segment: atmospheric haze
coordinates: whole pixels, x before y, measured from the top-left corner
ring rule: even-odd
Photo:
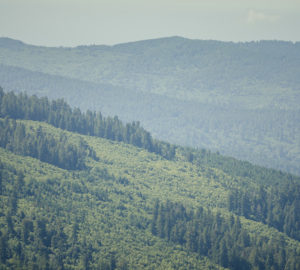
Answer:
[[[283,40],[300,41],[300,34],[298,27],[300,23],[300,1],[294,0],[246,0],[242,1],[234,0],[167,0],[159,1],[115,0],[111,1],[105,0],[38,0],[1,0],[0,7],[0,36],[18,39],[31,44],[51,46],[74,46],[84,44],[113,44],[176,35],[194,39],[209,39],[229,41],[274,40]]]

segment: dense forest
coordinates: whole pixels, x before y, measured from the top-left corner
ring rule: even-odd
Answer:
[[[214,213],[201,207],[195,211],[186,209],[182,204],[173,204],[169,202],[162,204],[156,202],[153,211],[152,227],[151,228],[153,234],[179,244],[187,247],[187,249],[209,257],[214,261],[224,267],[237,270],[250,269],[285,269],[286,266],[292,269],[298,269],[300,266],[299,261],[300,257],[295,250],[291,252],[287,252],[287,245],[284,240],[278,246],[274,246],[272,242],[264,243],[263,237],[259,236],[252,237],[243,229],[239,218],[232,215],[226,219],[218,212]]]
[[[272,187],[269,192],[260,185],[260,189],[250,193],[248,190],[232,190],[228,198],[228,209],[236,214],[245,216],[246,217],[269,225],[285,233],[295,239],[300,240],[300,212],[297,210],[300,209],[300,183],[287,182],[282,184],[284,185],[280,189]]]
[[[6,119],[0,122],[0,146],[9,150],[14,153],[26,156],[30,156],[38,159],[44,162],[46,162],[68,170],[85,169],[84,157],[90,156],[96,159],[94,151],[82,140],[80,140],[75,144],[70,143],[64,133],[57,134],[57,138],[50,134],[44,132],[40,125],[35,131],[27,132],[24,124],[18,123],[13,119],[4,118]]]
[[[287,269],[300,270],[300,217],[299,212],[300,178],[290,174],[257,166],[202,149],[182,147],[157,140],[138,123],[124,124],[116,117],[105,117],[99,112],[82,112],[76,108],[72,108],[62,100],[55,100],[5,92],[1,88],[0,93],[0,262],[1,269],[183,269]]]
[[[73,48],[53,48],[28,45],[12,39],[0,38],[0,84],[6,89],[18,92],[25,91],[31,95],[46,96],[50,99],[64,98],[72,107],[77,107],[84,111],[90,110],[101,111],[103,115],[117,115],[124,122],[140,121],[147,130],[157,138],[176,144],[194,147],[209,149],[263,166],[277,169],[299,175],[300,110],[299,103],[299,42],[266,41],[238,43],[186,39],[178,37],[172,37],[108,46],[80,46]]]

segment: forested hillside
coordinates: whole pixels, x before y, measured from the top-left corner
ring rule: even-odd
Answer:
[[[23,91],[41,96],[46,95],[50,98],[64,98],[73,106],[86,110],[100,110],[105,115],[117,115],[124,121],[139,121],[157,138],[177,144],[208,149],[261,165],[279,169],[299,175],[300,151],[300,102],[299,76],[300,70],[300,48],[299,43],[272,41],[237,43],[196,40],[190,40],[178,37],[174,37],[109,46],[81,46],[73,48],[52,48],[32,46],[21,42],[5,38],[0,38],[0,83],[6,90]]]
[[[203,150],[181,147],[157,140],[138,123],[124,124],[116,117],[105,117],[99,112],[82,112],[78,109],[74,109],[61,100],[50,101],[46,98],[4,92],[0,90],[0,262],[2,269],[232,269],[300,269],[300,217],[299,213],[300,177],[257,166]]]

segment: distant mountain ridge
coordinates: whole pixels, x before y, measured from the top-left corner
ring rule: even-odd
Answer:
[[[80,46],[72,48],[34,46],[6,38],[0,38],[0,83],[5,90],[26,91],[31,94],[46,95],[52,98],[63,97],[74,106],[79,106],[83,109],[95,109],[111,115],[117,115],[122,119],[128,121],[138,120],[157,137],[174,143],[206,148],[262,165],[300,174],[300,140],[299,136],[300,132],[300,42],[268,41],[238,43],[207,40],[191,40],[179,37],[157,39],[133,42],[111,46],[101,45]]]
[[[203,40],[193,40],[177,37],[173,37],[107,46],[102,45],[80,46],[72,48],[58,47],[45,47],[28,45],[21,42],[5,38],[0,38],[0,46],[3,51],[0,55],[2,64],[21,67],[34,71],[38,71],[54,75],[58,75],[98,83],[104,83],[139,91],[158,94],[186,100],[194,100],[219,104],[229,104],[229,97],[240,98],[233,101],[238,105],[241,101],[248,105],[242,98],[245,94],[251,97],[259,95],[263,96],[265,102],[257,106],[270,106],[270,102],[275,102],[275,106],[281,105],[288,109],[294,97],[299,98],[300,84],[299,68],[300,64],[300,43],[277,41],[269,41],[238,43]],[[293,98],[279,102],[276,98],[283,96],[287,91]],[[256,108],[252,103],[250,108]]]

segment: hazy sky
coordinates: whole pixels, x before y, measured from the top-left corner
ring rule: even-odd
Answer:
[[[53,46],[74,46],[82,44],[111,44],[176,35],[196,39],[210,39],[232,41],[244,41],[270,39],[300,41],[300,0],[156,0],[0,0],[0,36],[15,38],[31,44]]]

